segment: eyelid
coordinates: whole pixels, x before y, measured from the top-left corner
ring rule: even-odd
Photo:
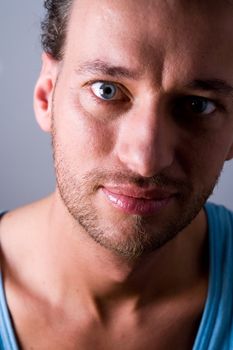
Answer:
[[[214,107],[214,111],[209,113],[202,112],[201,114],[205,114],[203,115],[207,114],[205,115],[212,114],[215,110],[216,112],[217,107],[216,103],[212,100],[208,98],[200,96],[191,96],[190,98],[191,102],[193,98],[193,100],[197,99],[198,101],[198,99],[205,102],[213,105]]]
[[[193,95],[189,94],[191,95],[176,96],[178,97],[174,98],[173,102],[174,106],[177,102],[178,100],[178,103],[184,102],[188,100],[193,98],[193,99],[197,98],[202,99],[206,101],[215,105],[216,109],[220,110],[222,112],[226,112],[226,108],[222,101],[221,101],[218,99],[214,99],[209,97],[198,95]]]

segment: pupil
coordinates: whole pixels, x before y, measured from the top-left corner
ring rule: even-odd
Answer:
[[[106,95],[111,95],[112,94],[112,90],[111,87],[105,87],[103,90]]]
[[[100,88],[102,97],[106,99],[110,99],[113,98],[116,92],[116,88],[113,86],[109,84],[103,84]]]

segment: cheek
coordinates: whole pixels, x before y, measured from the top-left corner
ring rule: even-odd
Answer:
[[[115,126],[93,119],[91,115],[84,111],[82,107],[71,101],[67,100],[66,103],[63,99],[63,104],[58,104],[54,112],[54,122],[56,130],[56,142],[59,143],[61,149],[66,159],[73,163],[79,163],[78,166],[82,165],[83,169],[88,163],[88,166],[94,166],[97,160],[101,163],[101,159],[106,158],[113,150],[115,142]]]
[[[227,155],[229,147],[229,140],[223,132],[216,132],[208,133],[208,132],[200,136],[195,136],[187,142],[185,143],[185,147],[182,154],[183,167],[188,178],[192,181],[199,184],[204,187],[208,186],[208,184],[213,183],[219,177]]]

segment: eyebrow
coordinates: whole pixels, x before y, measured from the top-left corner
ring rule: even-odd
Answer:
[[[116,65],[112,65],[104,61],[100,60],[95,60],[91,61],[87,61],[80,64],[74,71],[78,74],[101,74],[106,76],[110,76],[114,78],[123,78],[137,80],[142,76],[143,72],[142,70],[129,69],[125,67]],[[196,79],[184,86],[187,88],[204,91],[211,91],[216,92],[223,95],[233,95],[233,87],[225,81],[220,79],[208,79],[206,80]]]
[[[123,78],[136,80],[143,74],[140,71],[126,68],[127,67],[111,65],[101,60],[96,60],[92,61],[89,61],[82,63],[79,67],[74,70],[78,74],[84,74],[88,73],[93,74],[101,74],[109,76],[116,78]]]
[[[216,92],[223,95],[232,95],[233,97],[233,87],[225,81],[223,80],[217,79],[213,79],[201,80],[197,79],[185,86],[188,88],[195,89],[205,91],[211,91]]]

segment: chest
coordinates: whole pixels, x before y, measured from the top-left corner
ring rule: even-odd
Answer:
[[[121,349],[128,350],[141,350],[148,349],[165,350],[169,349],[190,350],[192,347],[196,336],[201,316],[200,312],[190,312],[180,309],[180,310],[162,307],[156,310],[148,310],[139,317],[133,320],[129,318],[118,317],[105,324],[97,321],[91,321],[81,317],[76,320],[65,317],[61,314],[54,317],[37,314],[36,316],[27,318],[27,322],[21,323],[17,330],[19,341],[23,350],[43,350],[47,349],[66,350],[117,350]]]

